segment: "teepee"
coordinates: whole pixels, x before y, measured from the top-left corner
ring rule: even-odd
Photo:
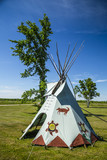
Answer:
[[[23,134],[20,139],[21,139],[26,136],[28,130],[35,126],[42,124],[42,126],[34,139],[32,143],[33,145],[48,146],[63,147],[67,147],[71,148],[77,146],[86,145],[94,143],[97,139],[97,136],[89,123],[75,99],[69,87],[68,86],[66,79],[68,77],[67,74],[71,67],[74,62],[79,54],[80,50],[83,46],[83,42],[80,47],[72,59],[71,58],[72,55],[76,46],[73,49],[68,59],[68,51],[66,56],[65,61],[63,68],[62,68],[59,57],[58,52],[58,48],[57,50],[58,66],[55,62],[52,56],[49,53],[49,57],[54,67],[60,78],[58,82],[56,83],[49,83],[47,86],[46,100],[45,102],[30,124],[25,130]]]

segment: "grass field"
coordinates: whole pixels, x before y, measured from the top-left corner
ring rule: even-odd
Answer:
[[[89,146],[87,148],[81,147],[74,148],[72,151],[67,148],[62,148],[52,147],[45,149],[44,147],[36,146],[32,148],[31,143],[33,139],[34,138],[30,138],[21,140],[17,139],[22,135],[21,130],[24,130],[28,125],[31,121],[35,115],[37,111],[36,107],[32,105],[23,105],[19,104],[19,105],[0,106],[0,160],[27,160],[28,157],[31,150],[33,148],[32,153],[30,157],[29,156],[29,160],[106,160],[107,158],[107,123],[104,122],[85,112],[84,112],[87,116],[87,118],[97,134],[102,137],[103,137],[103,141],[97,141],[94,146],[95,147]],[[85,103],[80,103],[80,106],[97,115],[106,120],[107,120],[107,103],[92,103],[89,109],[87,109]]]

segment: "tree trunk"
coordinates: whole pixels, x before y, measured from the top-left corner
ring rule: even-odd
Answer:
[[[87,100],[87,108],[89,108],[90,102],[90,100]]]
[[[45,99],[44,95],[46,90],[46,83],[45,74],[44,73],[46,72],[42,73],[42,75],[40,77],[40,81],[39,85],[40,83],[39,87],[40,97],[41,101],[41,105],[44,103]]]

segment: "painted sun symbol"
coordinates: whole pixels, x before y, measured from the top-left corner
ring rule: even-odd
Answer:
[[[85,133],[89,131],[85,128],[85,124],[80,122],[81,123],[78,123],[81,128],[81,132],[85,132],[83,133],[87,134]]]
[[[46,130],[47,132],[48,130],[53,137],[53,132],[58,133],[58,129],[57,131],[56,126],[60,125],[57,123],[55,125],[54,121],[51,121],[51,123],[48,122],[48,128]]]

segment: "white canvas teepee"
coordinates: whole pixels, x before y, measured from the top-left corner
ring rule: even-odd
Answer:
[[[95,133],[81,110],[81,109],[76,101],[69,88],[66,81],[67,72],[64,72],[65,68],[64,70],[60,71],[56,65],[55,63],[54,66],[57,70],[60,75],[60,79],[58,83],[52,83],[48,85],[48,90],[45,96],[47,97],[46,101],[45,102],[29,126],[25,129],[24,133],[21,137],[20,139],[24,137],[28,131],[29,129],[42,123],[42,127],[41,128],[34,139],[32,143],[35,145],[48,146],[65,147],[69,147],[69,148],[82,145],[90,144],[94,143],[97,139],[97,137]],[[67,66],[68,65],[64,65],[66,66],[65,69]]]

